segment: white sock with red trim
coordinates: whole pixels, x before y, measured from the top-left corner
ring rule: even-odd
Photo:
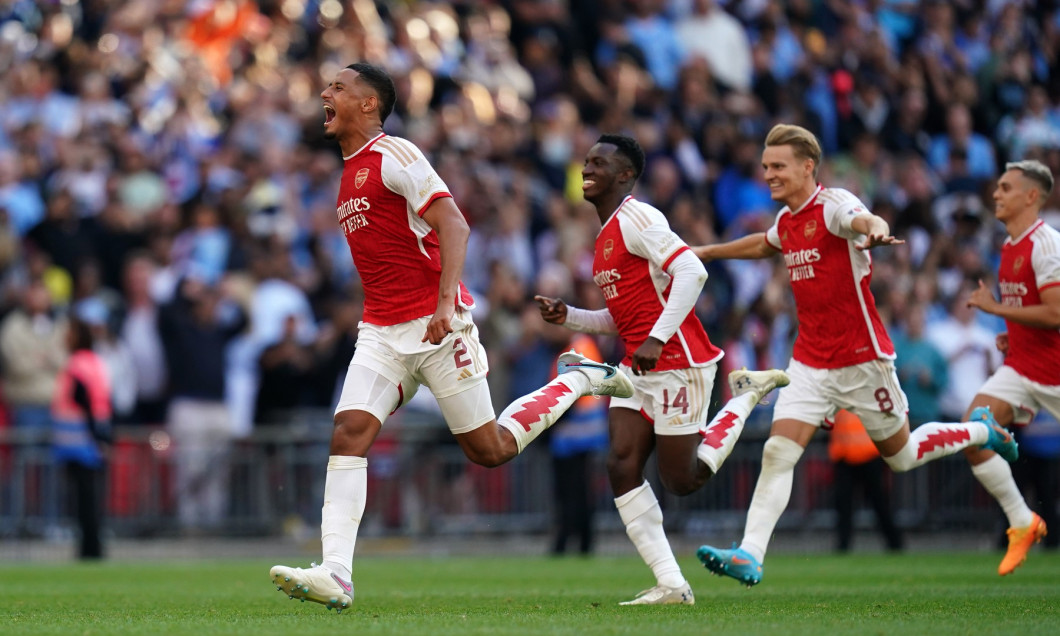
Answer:
[[[560,375],[539,390],[517,399],[504,410],[497,419],[499,425],[511,432],[515,441],[520,454],[527,445],[548,428],[573,405],[576,400],[591,392],[592,388],[588,377],[584,373],[574,372]]]
[[[697,447],[697,457],[716,474],[730,454],[744,427],[745,421],[757,402],[753,394],[745,393],[730,400],[708,425],[700,431],[704,441]]]
[[[884,459],[895,472],[905,472],[933,460],[956,453],[967,447],[983,445],[989,438],[989,431],[986,425],[981,422],[945,423],[929,422],[919,426],[911,432],[906,444],[896,454]]]

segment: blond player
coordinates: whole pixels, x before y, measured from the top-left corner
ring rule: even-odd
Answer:
[[[395,86],[385,70],[358,62],[340,70],[322,93],[325,135],[338,141],[345,160],[337,205],[337,221],[344,232],[364,288],[364,313],[357,344],[336,409],[324,490],[322,517],[323,562],[306,569],[276,565],[269,573],[277,588],[293,598],[307,599],[341,611],[353,602],[352,563],[358,527],[366,505],[368,452],[388,415],[411,397],[421,383],[434,393],[448,426],[469,460],[484,466],[497,466],[515,457],[582,395],[632,396],[631,381],[617,369],[571,352],[560,357],[564,372],[542,389],[517,400],[496,418],[485,379],[488,367],[470,311],[474,301],[460,281],[469,229],[446,186],[419,149],[409,141],[384,134],[382,124],[395,106]]]
[[[751,587],[761,581],[763,560],[771,534],[790,497],[794,467],[816,430],[841,408],[858,415],[886,462],[899,473],[971,446],[986,446],[1013,462],[1018,452],[1014,441],[985,408],[973,411],[971,423],[927,423],[910,432],[906,397],[896,378],[894,349],[876,309],[870,286],[872,269],[869,248],[903,242],[890,235],[888,224],[846,190],[823,187],[815,181],[823,153],[814,135],[802,127],[784,124],[773,127],[766,139],[761,161],[773,200],[784,204],[771,229],[723,244],[692,248],[702,260],[782,256],[792,285],[799,327],[787,373],[792,383],[781,391],[775,407],[773,425],[764,447],[760,473],[749,510],[742,542],[731,550],[702,546],[696,555],[715,574],[731,576]]]
[[[1027,160],[1007,164],[993,194],[996,218],[1003,223],[1009,236],[1002,248],[999,271],[1000,303],[982,282],[969,298],[968,305],[1001,317],[1006,321],[1007,332],[997,335],[997,346],[1005,356],[1004,365],[981,387],[970,408],[988,407],[1002,425],[1027,425],[1041,407],[1060,418],[1060,233],[1040,219],[1040,210],[1053,188],[1053,176],[1048,167],[1037,161]],[[1008,549],[998,569],[999,575],[1007,575],[1024,562],[1029,548],[1045,536],[1047,529],[1043,519],[1028,507],[1013,478],[1009,465],[987,450],[970,448],[965,453],[978,480],[999,501],[1009,521]]]

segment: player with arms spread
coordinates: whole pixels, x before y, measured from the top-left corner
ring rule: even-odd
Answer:
[[[703,261],[730,258],[753,259],[782,254],[792,284],[799,327],[787,373],[792,381],[777,398],[771,432],[764,446],[761,470],[749,510],[742,544],[729,550],[702,545],[696,556],[715,574],[731,576],[750,586],[761,582],[763,561],[770,536],[790,497],[794,467],[815,432],[826,419],[843,408],[858,416],[886,462],[898,473],[972,446],[986,446],[1013,462],[1017,456],[1016,444],[985,408],[972,414],[978,421],[951,424],[927,423],[910,432],[906,396],[899,385],[894,367],[894,349],[878,313],[870,290],[871,248],[903,242],[890,235],[888,224],[847,190],[821,187],[816,181],[822,151],[815,135],[800,126],[775,125],[766,138],[762,163],[773,200],[786,204],[767,233],[756,233],[727,243],[692,248]]]
[[[631,381],[617,368],[578,356],[565,358],[564,372],[541,389],[516,401],[495,417],[486,380],[488,365],[469,311],[474,301],[460,280],[470,230],[446,186],[419,149],[408,141],[384,134],[382,126],[397,100],[393,81],[385,71],[363,62],[341,69],[323,92],[325,135],[338,141],[345,160],[336,211],[364,287],[364,313],[357,344],[335,412],[322,511],[323,562],[308,569],[274,566],[269,573],[277,588],[290,596],[320,603],[341,611],[353,602],[351,568],[357,532],[367,499],[367,454],[388,415],[409,399],[423,383],[436,397],[445,420],[468,459],[483,466],[495,467],[515,457],[580,397],[588,395],[632,396]]]
[[[634,138],[604,134],[588,152],[583,170],[583,196],[596,207],[602,226],[595,244],[593,275],[606,300],[606,309],[591,311],[566,305],[562,300],[537,296],[543,319],[581,332],[619,334],[627,351],[620,369],[633,372],[634,395],[611,399],[609,417],[610,443],[608,472],[619,514],[634,545],[655,576],[658,583],[622,605],[659,604],[694,604],[694,594],[683,576],[665,536],[661,508],[643,473],[650,454],[657,448],[660,478],[667,490],[682,496],[696,491],[720,469],[742,431],[746,417],[764,395],[789,381],[782,370],[734,371],[729,376],[733,397],[709,424],[705,423],[719,359],[725,354],[711,343],[693,309],[707,277],[704,267],[671,228],[662,212],[630,195],[645,166],[644,153]]]
[[[1040,210],[1053,188],[1054,178],[1049,168],[1038,161],[1026,160],[1007,164],[993,194],[996,216],[1005,226],[1008,236],[1002,248],[999,275],[1001,301],[980,281],[979,288],[970,295],[968,305],[1001,317],[1006,321],[1007,332],[997,335],[997,347],[1005,356],[1004,365],[982,385],[969,410],[987,407],[993,412],[998,422],[1005,426],[1028,424],[1041,407],[1060,419],[1060,233],[1040,219]],[[1007,575],[1023,563],[1030,547],[1046,535],[1047,528],[1042,518],[1028,507],[1014,480],[1009,465],[988,450],[968,448],[965,453],[978,480],[999,501],[1009,521],[1008,549],[999,567],[999,575]]]

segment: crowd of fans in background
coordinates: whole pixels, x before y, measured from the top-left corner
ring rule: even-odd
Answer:
[[[293,406],[330,407],[355,343],[360,307],[359,281],[334,212],[342,161],[337,146],[323,138],[320,92],[337,69],[360,59],[385,66],[398,83],[399,100],[385,130],[413,141],[430,157],[473,229],[464,279],[477,298],[476,317],[491,358],[491,387],[498,407],[519,394],[527,351],[555,346],[528,298],[540,291],[588,308],[603,306],[590,276],[596,216],[580,195],[582,157],[601,132],[630,132],[645,148],[649,163],[636,196],[660,208],[687,243],[704,244],[767,228],[777,212],[758,165],[764,135],[775,122],[799,123],[817,133],[826,152],[820,182],[854,191],[907,244],[874,252],[874,292],[899,348],[898,366],[916,421],[959,419],[975,390],[1000,362],[992,338],[1004,325],[965,308],[963,299],[979,279],[992,280],[1004,229],[992,217],[991,191],[1005,161],[1037,157],[1060,175],[1060,11],[1053,2],[900,0],[521,0],[385,3],[368,0],[11,1],[0,5],[0,186],[0,375],[6,408],[14,427],[41,425],[63,357],[62,321],[78,302],[100,306],[97,345],[113,376],[115,418],[119,424],[168,424],[171,434],[216,450],[259,424],[280,423]],[[697,310],[713,339],[728,352],[722,368],[783,366],[797,325],[780,260],[714,263]],[[1045,207],[1047,219],[1060,227],[1059,188]],[[604,357],[617,360],[616,343],[603,339]],[[217,515],[208,501],[191,515]]]

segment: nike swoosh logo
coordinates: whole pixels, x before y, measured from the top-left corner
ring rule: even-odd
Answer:
[[[734,556],[731,559],[732,563],[738,565],[748,565],[751,563],[749,560]]]
[[[573,364],[568,366],[574,367],[578,366],[596,368],[607,371],[604,379],[608,379],[615,375],[617,370],[613,367],[607,365],[591,363],[580,363],[578,364]]]
[[[333,573],[331,575],[334,580],[342,587],[344,591],[348,593],[352,591],[352,584],[348,584],[339,577]]]

